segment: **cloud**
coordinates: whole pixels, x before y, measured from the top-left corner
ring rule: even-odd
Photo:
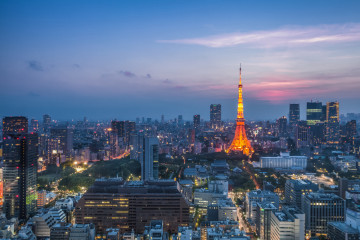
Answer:
[[[170,40],[160,40],[157,42],[166,43],[174,43],[181,44],[198,45],[215,48],[223,47],[227,47],[239,45],[249,45],[255,47],[266,48],[281,47],[290,45],[293,46],[299,46],[318,43],[329,43],[352,42],[360,41],[360,23],[351,23],[353,24],[333,25],[321,25],[312,27],[296,26],[289,26],[274,30],[255,31],[251,32],[226,34],[224,35],[211,36],[199,38],[180,39]]]
[[[73,64],[72,66],[74,67],[72,68],[79,69],[81,68],[79,64]]]
[[[172,82],[171,80],[167,79],[165,80],[163,80],[162,83],[169,84],[173,83]]]
[[[149,74],[145,74],[147,75],[145,77],[150,79],[151,78],[153,77]]]
[[[136,77],[136,74],[133,73],[129,71],[119,71],[118,73],[126,77],[133,78],[131,77]]]
[[[33,70],[36,71],[44,71],[42,64],[40,62],[33,60],[27,62],[29,67]]]

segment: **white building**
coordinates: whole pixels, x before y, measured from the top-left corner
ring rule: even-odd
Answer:
[[[271,212],[271,240],[305,240],[305,214],[297,208],[288,208],[284,207],[282,211]]]
[[[307,157],[305,156],[290,156],[290,153],[280,153],[280,156],[276,157],[261,157],[260,162],[260,167],[263,168],[273,168],[288,169],[297,170],[295,169],[301,170],[305,169],[307,166]]]

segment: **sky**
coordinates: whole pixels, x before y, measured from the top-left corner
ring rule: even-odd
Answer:
[[[23,115],[40,120],[43,114],[50,114],[55,120],[81,119],[85,116],[91,120],[114,119],[133,120],[137,117],[151,117],[158,120],[163,113],[167,120],[181,114],[188,121],[197,113],[205,120],[209,120],[209,107],[211,103],[222,104],[223,119],[236,119],[237,89],[240,62],[242,67],[245,118],[249,120],[272,120],[288,114],[289,103],[300,103],[303,119],[307,101],[340,101],[340,113],[360,112],[360,1],[334,1],[330,0],[308,1],[233,1],[225,0],[171,1],[141,0],[125,1],[72,1],[68,0],[54,1],[30,1],[4,0],[0,3],[0,116]]]

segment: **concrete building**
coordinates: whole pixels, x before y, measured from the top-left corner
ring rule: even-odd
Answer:
[[[305,222],[306,230],[309,236],[317,235],[315,236],[323,235],[327,235],[327,222],[341,222],[345,221],[345,200],[334,194],[316,193],[310,193],[303,196],[302,206],[302,210],[305,214]]]
[[[288,169],[286,170],[304,170],[307,166],[307,157],[305,156],[290,156],[290,153],[285,153],[281,152],[279,157],[261,157],[260,160],[260,167],[263,168]]]
[[[328,222],[328,231],[327,238],[330,240],[359,240],[359,236],[360,237],[358,229],[356,229],[350,226],[343,222]]]
[[[302,180],[298,179],[298,180],[289,179],[286,181],[285,188],[285,202],[290,205],[297,206],[300,210],[301,208],[302,196],[305,194],[309,194],[309,193],[318,191],[318,185],[315,184],[308,180]]]
[[[178,226],[188,224],[189,220],[189,205],[179,191],[180,187],[177,182],[171,181],[165,181],[131,182],[125,182],[119,178],[113,179],[97,179],[79,201],[76,206],[75,213],[76,222],[85,224],[94,223],[98,233],[104,233],[107,228],[117,226],[122,233],[127,232],[134,228],[136,233],[143,233],[145,226],[150,224],[151,220],[162,219],[163,221],[164,231],[172,233],[177,231]]]
[[[141,176],[143,181],[154,180],[158,179],[159,178],[159,174],[158,170],[159,166],[159,141],[157,137],[146,137],[144,138],[143,151],[143,158],[141,164],[142,175]]]
[[[94,240],[95,238],[95,229],[93,224],[76,224],[71,228],[70,233],[69,240]]]
[[[246,215],[248,219],[250,219],[252,223],[255,223],[257,214],[257,203],[261,202],[265,202],[273,204],[277,209],[279,206],[279,197],[276,193],[268,191],[254,190],[249,192],[246,195],[245,205],[246,209]]]
[[[277,211],[271,212],[271,235],[270,240],[305,240],[305,214],[300,210],[296,208],[286,207],[281,211]]]
[[[271,213],[278,210],[278,208],[273,205],[274,204],[263,202],[259,203],[257,203],[257,208],[256,227],[256,231],[261,240],[271,240]]]

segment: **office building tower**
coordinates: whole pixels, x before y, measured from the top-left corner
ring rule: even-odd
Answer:
[[[290,129],[294,129],[294,128],[300,119],[300,105],[298,104],[290,104],[289,111],[289,123]]]
[[[306,115],[307,125],[314,125],[317,123],[321,122],[322,114],[322,103],[320,102],[307,102],[307,106]]]
[[[43,130],[44,132],[48,132],[50,128],[51,124],[51,118],[48,114],[44,114],[46,115],[43,115]]]
[[[221,104],[211,104],[210,107],[210,122],[211,128],[215,129],[219,129],[221,126]]]
[[[296,145],[297,148],[306,147],[308,147],[310,144],[311,136],[310,127],[308,126],[306,121],[299,121],[296,127],[295,135]]]
[[[306,195],[303,195],[302,204],[302,210],[305,214],[305,227],[307,232],[309,236],[316,235],[316,236],[323,235],[327,235],[327,222],[341,222],[345,221],[345,200],[338,196],[334,194],[316,193],[310,193]]]
[[[34,119],[31,119],[29,132],[38,132],[39,130],[39,124],[38,120]]]
[[[182,115],[178,115],[178,119],[177,120],[178,126],[183,126],[184,122],[183,121],[183,116]]]
[[[125,125],[123,121],[112,120],[111,123],[111,132],[112,132],[118,136],[119,137],[124,137],[125,135]]]
[[[354,145],[354,142],[357,135],[357,129],[356,120],[351,120],[346,123],[346,139],[349,144]]]
[[[28,119],[25,117],[21,116],[17,116],[15,117],[4,117],[3,120],[3,136],[4,138],[9,135],[17,134],[28,133]]]
[[[309,125],[310,129],[310,138],[311,136],[310,143],[313,145],[317,146],[322,144],[325,143],[325,131],[326,131],[325,127],[325,123],[324,122],[320,122],[310,126]]]
[[[75,213],[76,223],[94,223],[96,228],[96,233],[104,233],[106,229],[116,226],[122,233],[131,231],[133,228],[136,233],[143,233],[146,226],[150,224],[151,220],[160,219],[163,221],[164,231],[172,233],[177,232],[178,226],[183,226],[189,224],[189,206],[183,196],[179,191],[178,183],[174,181],[161,181],[135,182],[124,182],[121,178],[115,179],[97,179],[95,182],[83,196],[76,205]]]
[[[283,207],[282,211],[277,211],[271,212],[271,235],[270,240],[305,240],[305,215],[302,211],[297,208],[293,207]]]
[[[321,122],[324,122],[325,124],[326,120],[326,113],[327,105],[322,105],[322,111]]]
[[[199,128],[200,126],[200,115],[194,115],[193,118],[193,124],[195,129]]]
[[[339,102],[328,102],[326,106],[326,138],[327,144],[334,145],[338,144],[340,139],[340,133],[339,112]]]
[[[261,240],[271,240],[271,213],[278,210],[278,208],[273,205],[274,204],[263,202],[257,204],[257,208],[256,227],[256,231]]]
[[[144,146],[143,148],[144,140],[144,132],[140,131],[136,133],[132,133],[130,139],[130,158],[138,161],[141,163],[143,159],[143,154]]]
[[[246,214],[247,218],[251,219],[252,222],[255,223],[257,214],[257,203],[264,202],[270,203],[274,205],[277,209],[279,206],[279,197],[276,193],[268,191],[254,190],[247,193],[246,194],[245,206],[246,208]]]
[[[130,139],[130,135],[136,131],[136,123],[132,121],[125,121],[125,141],[126,145],[129,145]]]
[[[37,134],[33,133],[29,134],[25,133],[19,134],[18,133],[12,134],[8,132],[3,142],[3,162],[4,200],[4,211],[7,217],[7,218],[16,217],[23,219],[27,219],[31,213],[36,212],[36,197],[37,189],[36,185],[37,177],[38,143],[38,139]]]
[[[360,238],[359,230],[354,228],[347,224],[343,222],[329,222],[328,225],[328,232],[327,239],[332,240],[359,240]]]
[[[70,128],[66,126],[57,126],[59,127],[51,128],[50,131],[50,135],[51,143],[50,141],[51,147],[50,145],[51,152],[56,152],[64,155],[68,158],[70,156],[73,150],[73,129]]]
[[[346,191],[352,191],[360,188],[360,179],[356,179],[350,180],[346,178],[340,178],[339,181],[339,196],[344,199],[346,199]]]
[[[315,184],[308,180],[298,180],[288,179],[285,184],[285,202],[290,205],[295,206],[301,209],[301,206],[302,196],[309,193],[318,191],[319,190],[318,185]]]
[[[277,122],[278,136],[281,137],[286,137],[287,135],[287,118],[284,116],[282,117],[277,120]]]
[[[141,167],[142,174],[141,175],[143,181],[158,179],[159,174],[158,170],[159,166],[159,142],[157,137],[144,137],[143,150],[143,157]]]
[[[161,122],[162,124],[166,122],[165,121],[164,115],[161,115]]]

